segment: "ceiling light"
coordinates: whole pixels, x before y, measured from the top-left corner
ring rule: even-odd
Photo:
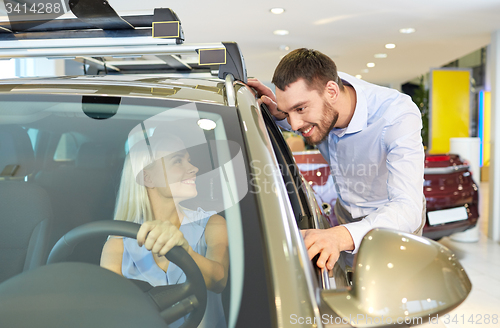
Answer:
[[[212,130],[216,127],[216,123],[213,121],[209,119],[201,119],[197,121],[198,126],[202,129],[205,130]]]
[[[285,30],[275,30],[273,33],[276,35],[285,36],[283,35],[288,35],[289,33],[289,31]]]
[[[286,45],[280,45],[279,48],[279,50],[284,51],[289,51],[290,47]]]
[[[354,76],[357,77],[355,78],[362,79],[362,76],[358,74],[359,75]]]
[[[410,34],[415,32],[416,30],[413,28],[403,28],[398,31],[401,33],[406,34]]]
[[[375,67],[375,63],[369,62],[371,63],[367,63],[366,66],[370,68],[371,68]]]
[[[273,8],[269,10],[271,11],[270,12],[274,14],[278,14],[276,15],[284,13],[285,10],[282,8]]]
[[[362,69],[361,72],[364,73],[369,73],[369,70],[367,69]]]
[[[387,54],[383,53],[377,53],[379,54],[375,54],[374,57],[377,58],[387,58]]]
[[[397,46],[395,44],[390,43],[388,44],[387,45],[386,43],[385,48],[389,49],[393,49]]]

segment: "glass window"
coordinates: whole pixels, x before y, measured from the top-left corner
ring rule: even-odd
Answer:
[[[291,153],[282,135],[282,134],[266,109],[263,109],[262,111],[271,140],[281,171],[287,191],[295,216],[296,221],[300,229],[313,228],[312,217],[307,204],[307,198],[302,189],[302,182],[299,171],[294,161]]]
[[[235,319],[239,311],[222,307],[220,294],[230,295],[232,304],[241,304],[236,300],[242,297],[245,270],[255,270],[244,267],[245,257],[242,218],[258,225],[257,211],[248,211],[243,215],[242,208],[257,208],[254,197],[249,192],[247,160],[241,133],[237,113],[221,105],[189,103],[156,99],[122,98],[117,111],[115,105],[93,103],[93,109],[99,107],[99,113],[111,113],[104,119],[96,119],[82,110],[82,97],[66,95],[39,95],[3,95],[0,104],[0,122],[9,122],[8,127],[19,128],[30,137],[29,149],[19,146],[25,154],[33,149],[34,142],[43,132],[44,138],[38,138],[45,157],[31,167],[32,182],[47,193],[53,213],[52,223],[53,231],[47,234],[52,246],[65,233],[88,222],[106,220],[122,220],[140,223],[151,220],[170,219],[176,216],[180,223],[179,229],[193,250],[209,260],[219,263],[224,270],[231,270],[231,291],[225,288],[229,273],[225,271],[224,279],[208,284],[210,293],[207,311],[223,323],[230,319],[229,311]],[[122,264],[121,273],[129,278],[143,279],[155,285],[164,268],[167,272],[167,283],[182,282],[183,274],[160,261],[152,277],[134,277],[134,270],[126,271],[125,267],[142,262],[136,256],[145,256],[137,247],[137,241],[128,242],[123,237],[124,250],[128,255],[120,258]],[[85,242],[74,250],[71,260],[100,263],[105,240]],[[74,165],[53,166],[53,161],[75,161]],[[165,215],[168,208],[176,208],[176,214]],[[27,202],[25,206],[38,206],[39,202]],[[20,111],[12,111],[13,102]],[[160,197],[161,202],[155,201],[155,197]]]
[[[16,59],[12,59],[8,60],[0,60],[0,78],[4,79],[5,78],[12,78],[16,77]]]

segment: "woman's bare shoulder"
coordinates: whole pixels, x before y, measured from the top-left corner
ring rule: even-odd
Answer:
[[[112,253],[119,252],[123,253],[124,246],[123,243],[123,237],[115,236],[110,236],[104,245],[103,249],[103,253],[108,252]]]
[[[225,218],[217,214],[211,216],[206,226],[206,230],[205,234],[207,243],[211,244],[213,242],[218,242],[225,241],[227,244],[227,231],[226,222]]]
[[[213,214],[209,219],[207,223],[207,225],[212,224],[226,224],[226,222],[225,218],[218,214]]]
[[[121,268],[123,252],[124,252],[123,238],[110,237],[106,242],[103,248],[101,258],[100,264],[101,266],[119,274],[121,274]]]

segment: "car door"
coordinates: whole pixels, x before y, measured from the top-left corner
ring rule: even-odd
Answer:
[[[304,229],[319,228],[319,224],[315,222],[315,218],[311,210],[313,207],[307,194],[307,189],[293,158],[292,154],[285,141],[278,127],[265,106],[263,104],[262,111],[266,125],[281,172],[294,213],[297,224],[300,229]]]
[[[265,106],[262,106],[262,112],[275,154],[278,161],[286,189],[288,197],[291,203],[297,225],[301,229],[325,229],[331,227],[317,202],[312,189],[300,173],[292,154],[279,128]],[[315,268],[319,286],[325,289],[331,288],[329,274],[326,270],[321,270],[315,266],[316,258],[312,260]],[[339,277],[334,280],[339,280],[341,285],[346,285],[345,279],[341,278],[345,276],[337,265],[334,271]]]

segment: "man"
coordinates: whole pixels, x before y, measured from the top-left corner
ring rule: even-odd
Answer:
[[[276,87],[276,96],[271,90],[256,79],[249,79],[248,85],[256,89],[260,97],[259,102],[264,103],[281,126],[301,133],[309,144],[317,145],[320,151],[329,164],[338,194],[335,212],[341,225],[324,230],[303,230],[302,234],[310,259],[320,253],[317,264],[321,268],[332,269],[341,251],[346,251],[348,260],[352,264],[352,256],[357,252],[363,236],[370,230],[377,227],[391,228],[420,235],[425,221],[425,200],[423,193],[424,152],[420,133],[422,126],[420,111],[409,97],[391,89],[371,84],[343,73],[338,74],[335,63],[327,56],[317,51],[303,48],[293,51],[284,57],[276,68],[272,81]]]

